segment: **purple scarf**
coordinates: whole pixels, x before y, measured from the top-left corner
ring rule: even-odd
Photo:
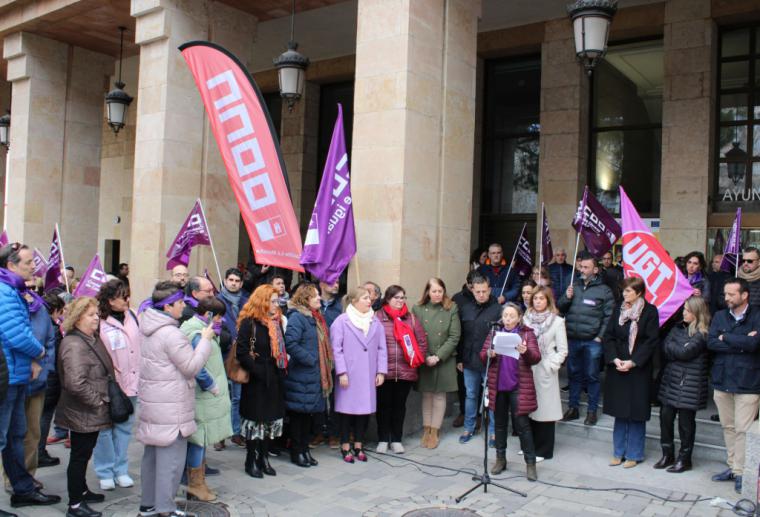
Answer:
[[[222,326],[222,322],[221,321],[217,321],[212,324],[212,327],[214,331],[216,336],[219,337],[221,333]],[[196,314],[193,316],[202,322],[206,325],[209,323],[208,318],[199,314]]]
[[[27,287],[23,278],[17,274],[5,268],[0,268],[0,282],[10,286],[16,290],[22,298],[26,301],[25,295],[30,294],[32,301],[28,306],[30,313],[36,313],[45,305],[43,299],[35,292]]]
[[[688,277],[688,280],[691,286],[693,286],[701,282],[703,282],[703,278],[704,278],[700,270],[696,273]]]
[[[191,306],[194,310],[198,306],[199,302],[191,296],[185,294],[184,299],[184,300],[186,304]]]

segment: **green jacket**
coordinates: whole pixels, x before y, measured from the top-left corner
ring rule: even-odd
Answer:
[[[419,370],[419,379],[417,385],[417,389],[422,392],[454,392],[458,391],[456,367],[456,349],[460,338],[461,326],[457,307],[454,302],[450,310],[445,310],[441,304],[434,304],[430,302],[424,305],[415,305],[411,311],[420,320],[427,335],[428,343],[427,356],[437,356],[440,360],[436,367],[421,366]]]
[[[214,379],[215,384],[219,389],[219,393],[216,397],[209,391],[203,391],[197,383],[195,389],[196,397],[195,420],[198,428],[195,433],[189,437],[189,442],[205,447],[229,437],[233,434],[230,415],[231,409],[226,373],[219,343],[219,338],[215,337],[212,341],[212,350],[205,365],[205,369]],[[182,324],[181,329],[188,337],[191,342],[200,334],[204,327],[203,323],[196,318],[191,318]]]

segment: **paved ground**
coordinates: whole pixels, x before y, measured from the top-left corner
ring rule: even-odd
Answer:
[[[433,465],[473,470],[482,465],[482,441],[478,439],[461,446],[457,441],[458,433],[446,422],[448,431],[438,449],[432,451],[418,447],[419,435],[406,438],[407,453],[402,456],[371,456],[368,463],[344,464],[336,451],[321,446],[313,452],[321,465],[307,469],[299,468],[282,458],[271,460],[279,475],[260,480],[247,477],[242,470],[244,450],[237,447],[209,454],[209,463],[222,469],[222,474],[209,479],[210,486],[215,489],[233,517],[269,516],[400,516],[410,510],[432,507],[469,508],[481,515],[548,516],[594,515],[689,516],[734,515],[731,511],[711,506],[709,502],[664,502],[641,492],[571,490],[545,484],[540,482],[597,488],[624,487],[652,492],[661,496],[679,500],[718,496],[734,502],[738,499],[730,483],[712,483],[709,476],[724,467],[718,462],[700,462],[692,472],[676,475],[650,468],[659,457],[656,450],[648,451],[647,462],[628,470],[606,466],[611,452],[606,444],[599,446],[576,437],[559,435],[554,459],[538,464],[539,483],[529,483],[524,476],[524,467],[516,438],[509,437],[508,472],[498,482],[527,493],[527,499],[492,487],[485,495],[481,489],[457,505],[453,499],[473,485],[470,475],[409,464],[402,457]],[[110,516],[135,516],[139,500],[139,480],[137,487],[109,492],[105,503],[93,506]],[[51,493],[65,494],[65,467],[68,451],[60,444],[49,448],[51,453],[64,459],[61,466],[40,470],[38,477]],[[38,517],[65,513],[65,504],[54,507],[22,510],[18,514]],[[130,451],[133,477],[138,480],[142,447],[135,443]],[[8,496],[0,498],[0,508],[9,509]],[[98,487],[90,468],[90,487]]]

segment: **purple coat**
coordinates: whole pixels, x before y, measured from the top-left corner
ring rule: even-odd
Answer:
[[[363,332],[352,324],[347,314],[341,314],[330,327],[330,337],[334,356],[336,379],[334,390],[336,412],[347,414],[364,415],[376,413],[376,395],[375,378],[377,373],[387,374],[387,353],[385,335],[382,324],[373,317],[368,335],[364,336]],[[348,388],[342,388],[336,377],[346,372],[350,381]]]

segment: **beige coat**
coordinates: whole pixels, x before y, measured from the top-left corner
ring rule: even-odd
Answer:
[[[547,422],[560,420],[563,416],[558,375],[559,370],[568,353],[568,347],[564,319],[556,315],[551,324],[538,339],[539,348],[541,353],[541,361],[532,367],[538,405],[538,409],[528,416],[535,421]],[[529,311],[525,316],[525,324],[537,331],[538,325],[532,324]]]
[[[187,337],[178,327],[178,322],[162,311],[148,309],[140,315],[140,330],[143,335],[138,391],[139,406],[136,438],[145,445],[159,446],[163,447],[174,443],[180,434],[187,438],[197,430],[195,419],[195,377],[206,363],[211,351],[211,343],[202,338],[194,350]]]

